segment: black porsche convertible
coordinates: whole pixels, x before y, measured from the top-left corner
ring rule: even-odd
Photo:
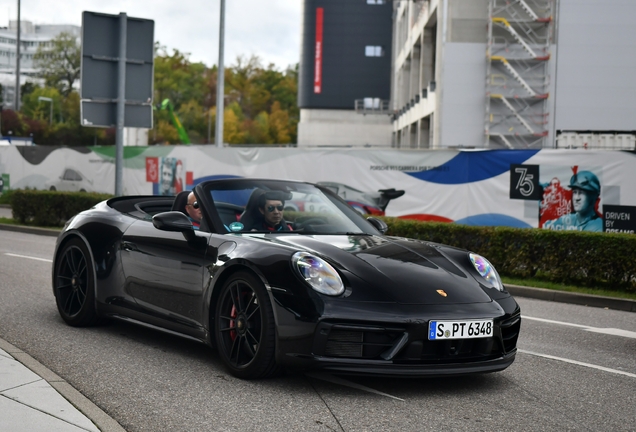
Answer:
[[[514,361],[521,320],[519,306],[503,286],[495,269],[485,258],[465,250],[419,240],[385,236],[387,226],[381,219],[363,217],[326,186],[283,180],[227,179],[199,183],[193,191],[203,216],[198,228],[186,214],[187,190],[174,197],[126,196],[107,200],[69,220],[57,241],[53,266],[53,290],[60,315],[71,326],[92,326],[106,319],[123,320],[216,346],[221,358],[233,375],[243,378],[269,377],[285,368],[319,368],[342,373],[394,376],[431,376],[502,371]],[[320,203],[293,211],[284,209],[287,201]],[[267,212],[283,213],[272,226],[265,217]]]

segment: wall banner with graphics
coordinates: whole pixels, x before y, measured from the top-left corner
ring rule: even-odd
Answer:
[[[124,194],[173,195],[208,179],[235,177],[281,178],[315,182],[332,182],[347,186],[339,193],[349,201],[363,200],[365,195],[392,188],[405,191],[404,195],[391,201],[386,209],[386,215],[421,220],[453,222],[471,225],[538,227],[549,229],[619,232],[636,232],[636,153],[623,151],[551,150],[482,150],[464,151],[446,150],[426,151],[270,148],[217,148],[213,146],[151,146],[124,148]],[[2,146],[0,150],[0,175],[3,179],[3,189],[33,188],[52,190],[80,190],[114,193],[114,147],[71,148],[36,146]]]

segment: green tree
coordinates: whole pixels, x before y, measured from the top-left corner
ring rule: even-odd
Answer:
[[[66,98],[62,99],[61,114],[61,120],[70,124],[79,126],[81,124],[80,117],[80,97],[78,91],[73,91],[67,95]]]
[[[189,100],[195,100],[199,105],[203,105],[205,96],[204,91],[206,82],[205,69],[204,63],[192,63],[189,59],[189,54],[174,50],[169,55],[166,48],[157,43],[156,50],[154,72],[154,80],[155,100],[159,102],[167,98],[171,100],[176,109]]]
[[[238,104],[242,109],[241,126],[245,143],[263,144],[295,142],[297,134],[297,126],[299,115],[299,111],[296,105],[297,96],[297,79],[298,73],[297,66],[280,72],[272,63],[267,68],[263,68],[260,60],[256,55],[247,59],[239,55],[235,64],[230,66],[226,71],[226,98],[229,102]]]
[[[56,88],[52,87],[36,87],[34,90],[23,97],[21,111],[26,117],[38,120],[42,120],[48,123],[51,116],[51,102],[38,100],[40,97],[44,97],[52,99],[53,118],[53,122],[59,122],[60,115],[62,107],[62,96]]]
[[[276,143],[284,143],[282,144],[290,143],[292,134],[290,126],[289,113],[285,110],[281,110],[279,101],[275,101],[272,106],[270,118],[270,133]]]
[[[81,53],[80,45],[78,39],[73,35],[66,32],[62,32],[51,41],[49,46],[40,45],[34,57],[34,65],[45,79],[46,85],[50,87],[56,87],[62,95],[67,96],[72,91],[73,85],[80,75]]]
[[[235,102],[224,110],[223,128],[224,142],[232,144],[242,144],[246,142],[246,132],[242,126],[242,114],[240,106]]]
[[[270,131],[270,115],[264,111],[259,113],[254,120],[249,132],[254,143],[265,144],[270,144],[274,142],[271,136]]]
[[[207,117],[203,109],[196,100],[189,100],[181,105],[177,111],[177,114],[184,128],[188,133],[189,139],[194,143],[202,143],[205,135],[204,131],[207,131]]]
[[[20,98],[22,99],[24,98],[31,93],[37,88],[40,87],[36,84],[32,82],[28,81],[26,82],[20,86]]]
[[[207,96],[210,79],[210,71],[201,63],[194,63],[189,60],[189,54],[174,50],[170,54],[166,47],[157,43],[155,47],[154,96],[155,102],[159,103],[165,99],[169,99],[173,104],[175,112],[182,123],[192,142],[198,143],[204,141],[203,137],[207,135],[207,123],[204,119],[204,112],[203,105],[211,99]],[[151,141],[157,143],[172,142],[173,136],[169,127],[172,121],[167,110],[155,110],[154,128]]]
[[[283,72],[277,70],[273,64],[270,64],[267,69],[263,69],[254,79],[256,85],[264,88],[270,95],[270,99],[268,102],[267,110],[271,110],[272,105],[276,100],[281,104],[281,109],[286,110],[291,112],[297,109],[297,69],[289,68]]]
[[[260,60],[257,56],[251,56],[248,60],[239,55],[235,65],[231,66],[226,80],[227,84],[227,92],[230,96],[231,100],[240,104],[243,111],[248,118],[252,118],[262,111],[267,110],[271,95],[269,91],[258,81],[263,72]]]
[[[176,129],[169,121],[163,120],[159,120],[156,126],[156,135],[155,142],[159,144],[175,144],[180,143],[179,135]]]

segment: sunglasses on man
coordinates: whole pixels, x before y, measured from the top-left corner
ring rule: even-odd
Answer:
[[[196,201],[191,204],[186,204],[186,206],[191,206],[195,209],[199,209],[199,205],[197,201]]]
[[[282,212],[284,208],[284,206],[282,205],[273,206],[275,205],[270,205],[266,207],[267,212],[272,212],[276,209],[280,212]]]

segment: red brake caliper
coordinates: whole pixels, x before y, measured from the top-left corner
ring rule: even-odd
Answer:
[[[230,328],[234,328],[236,325],[236,319],[238,314],[236,308],[233,304],[232,309],[230,315],[231,318],[230,323]],[[230,336],[233,341],[237,338],[237,334],[235,330],[231,330],[230,332]]]

